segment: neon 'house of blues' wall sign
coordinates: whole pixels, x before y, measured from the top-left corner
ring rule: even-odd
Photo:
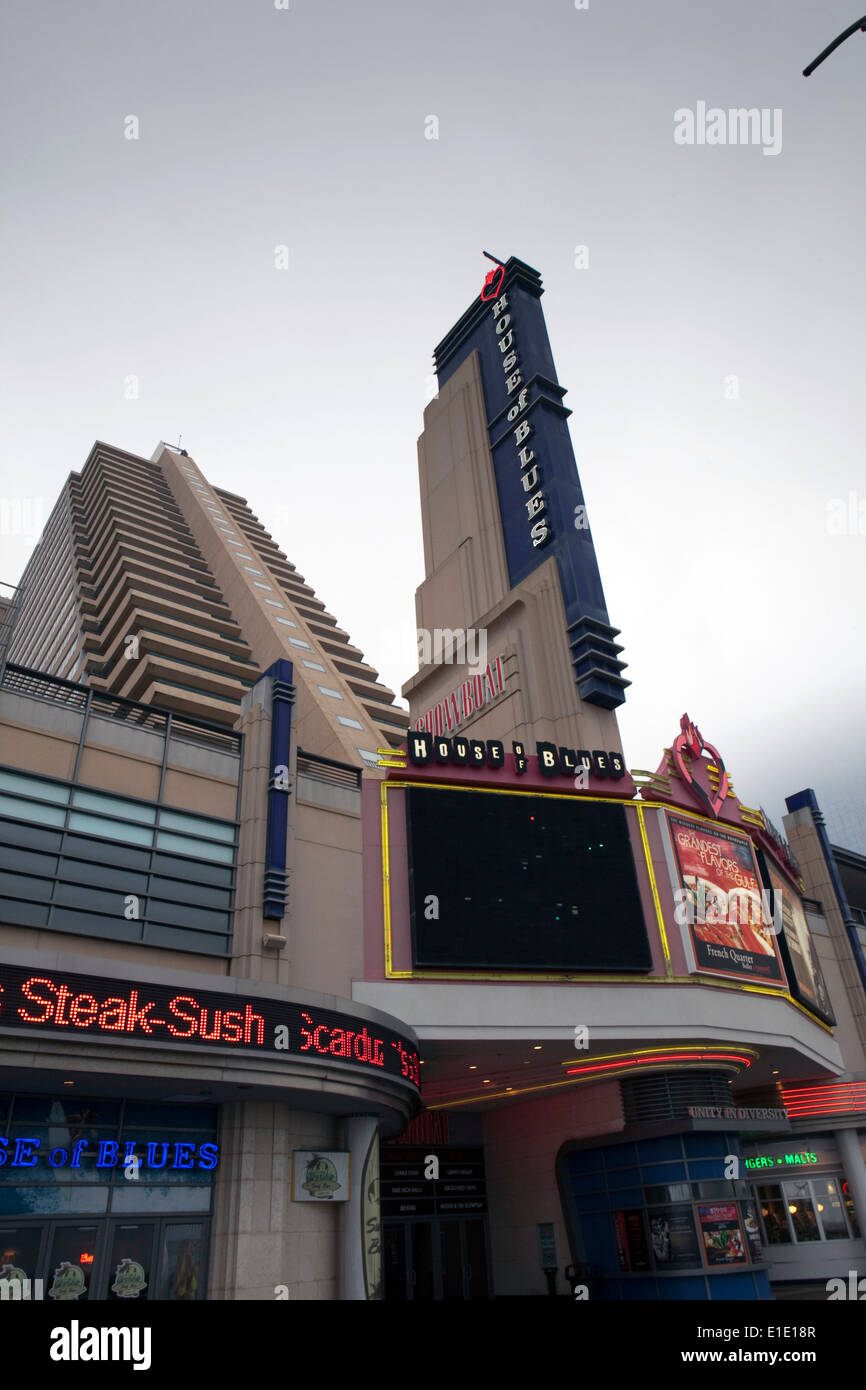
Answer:
[[[570,411],[561,403],[566,390],[559,386],[540,301],[543,290],[539,273],[512,256],[485,286],[481,294],[435,349],[435,365],[440,388],[474,350],[478,354],[510,585],[516,586],[552,555],[557,559],[575,675],[581,700],[612,710],[623,703],[626,685],[616,630],[610,623],[567,422]]]

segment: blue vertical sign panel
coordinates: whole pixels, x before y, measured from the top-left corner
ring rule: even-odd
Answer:
[[[263,674],[271,679],[271,730],[263,904],[263,917],[280,921],[285,915],[288,884],[286,865],[286,848],[290,786],[287,775],[291,751],[291,713],[296,695],[293,679],[293,667],[291,662],[280,658]]]
[[[610,710],[622,705],[627,681],[620,675],[626,664],[619,660],[618,630],[610,624],[567,422],[570,412],[562,403],[565,390],[559,386],[540,301],[543,292],[539,273],[514,257],[495,273],[495,279],[436,348],[435,362],[440,388],[474,350],[478,354],[510,585],[515,587],[552,555],[557,559],[571,651],[580,698]]]

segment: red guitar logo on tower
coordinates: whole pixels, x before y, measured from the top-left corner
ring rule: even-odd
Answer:
[[[502,264],[497,263],[491,271],[486,276],[480,297],[482,301],[486,302],[497,298],[504,278],[505,268]]]
[[[684,782],[709,810],[714,818],[718,818],[729,791],[729,782],[723,761],[717,749],[705,741],[696,725],[684,713],[680,722],[681,731],[674,742],[672,750],[675,767]],[[685,759],[689,759],[689,765],[701,760],[704,752],[710,754],[718,773],[718,786],[715,792],[708,791],[695,779],[693,766],[687,766]]]

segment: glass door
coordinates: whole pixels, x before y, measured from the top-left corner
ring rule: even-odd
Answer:
[[[407,1257],[407,1246],[408,1230],[405,1224],[395,1225],[386,1223],[384,1230],[384,1296],[386,1301],[408,1301],[410,1294]]]
[[[37,1299],[44,1297],[44,1283],[41,1287],[35,1282],[41,1271],[39,1256],[47,1228],[43,1225],[0,1228],[0,1300],[24,1298]]]
[[[45,1298],[59,1303],[87,1301],[91,1296],[94,1279],[98,1279],[101,1269],[101,1234],[100,1223],[75,1224],[55,1223],[50,1233],[49,1255],[45,1272]]]
[[[486,1226],[484,1217],[454,1217],[418,1219],[399,1222],[386,1220],[384,1225],[385,1279],[385,1298],[389,1301],[453,1301],[486,1300],[490,1298]]]
[[[153,1221],[112,1223],[108,1244],[108,1258],[106,1262],[106,1286],[101,1296],[109,1301],[119,1300],[128,1301],[133,1300],[144,1301],[155,1296],[153,1288],[154,1252],[156,1241],[157,1223]]]
[[[160,1259],[157,1297],[161,1300],[178,1301],[193,1301],[203,1299],[206,1291],[204,1285],[205,1247],[204,1224],[200,1221],[167,1221],[163,1223],[160,1241]]]
[[[414,1301],[432,1301],[437,1297],[436,1284],[436,1272],[434,1268],[434,1248],[433,1232],[434,1222],[430,1220],[408,1222],[410,1298]]]
[[[484,1220],[480,1218],[471,1218],[463,1221],[463,1229],[467,1286],[466,1296],[468,1300],[488,1300],[490,1296],[489,1287],[487,1257],[487,1246]]]
[[[461,1222],[457,1219],[443,1219],[439,1221],[440,1253],[440,1275],[441,1291],[439,1296],[446,1301],[465,1300],[464,1284],[464,1265],[461,1234]]]

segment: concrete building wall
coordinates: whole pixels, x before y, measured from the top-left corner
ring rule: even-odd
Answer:
[[[559,1269],[580,1260],[580,1253],[571,1256],[555,1169],[557,1156],[563,1143],[592,1136],[614,1134],[624,1127],[619,1088],[616,1083],[575,1089],[558,1095],[528,1100],[486,1114],[483,1121],[494,1291],[496,1296],[545,1295],[548,1287],[540,1265],[537,1225],[554,1222]],[[557,1292],[568,1292],[560,1279]]]
[[[418,446],[426,577],[416,592],[417,629],[430,634],[471,628],[485,635],[488,658],[503,657],[506,670],[506,695],[460,724],[456,732],[471,730],[472,736],[528,740],[547,739],[566,746],[622,751],[615,713],[581,701],[577,691],[557,561],[551,557],[512,590],[508,577],[493,464],[487,440],[486,416],[477,354],[471,354],[451,376],[425,411],[425,429]],[[410,725],[469,677],[470,665],[449,663],[426,664],[402,687],[410,703]]]
[[[338,1149],[338,1124],[331,1116],[293,1110],[287,1104],[252,1101],[222,1107],[220,1167],[215,1186],[209,1298],[240,1300],[274,1300],[279,1286],[286,1286],[289,1300],[335,1300],[338,1296],[338,1250],[340,1206],[336,1203],[293,1201],[291,1188],[292,1150]]]
[[[806,886],[806,895],[821,902],[843,990],[831,991],[831,997],[844,1031],[846,1064],[850,1070],[866,1069],[866,992],[859,974],[839,907],[828,866],[809,810],[805,807],[783,817],[783,822],[792,850],[800,864]],[[846,1011],[853,1026],[845,1026]]]

